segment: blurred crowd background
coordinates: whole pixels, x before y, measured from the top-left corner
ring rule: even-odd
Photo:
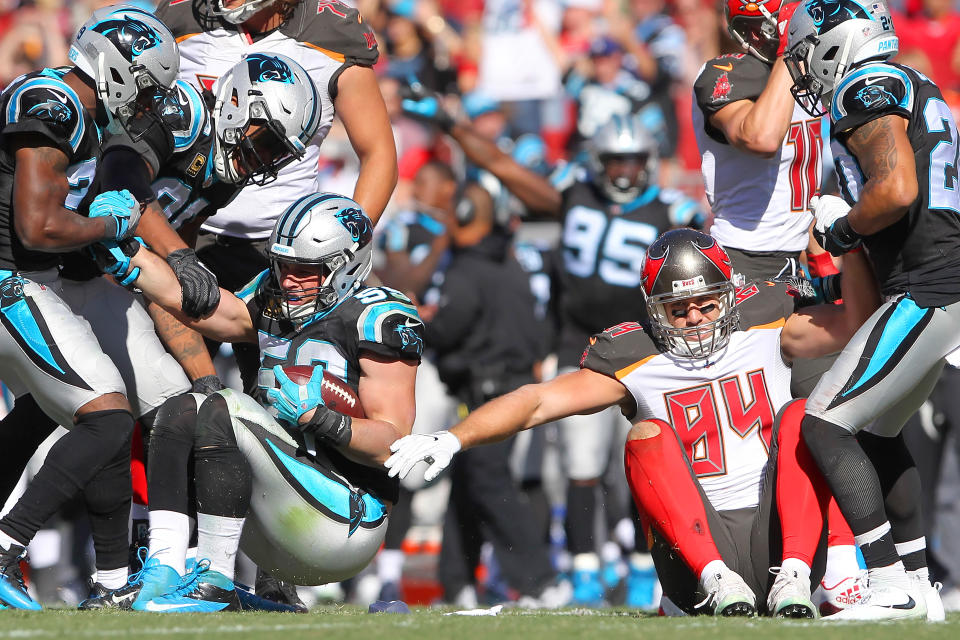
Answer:
[[[445,172],[420,171],[427,165],[450,167],[457,182],[468,179],[471,169],[458,146],[440,131],[404,114],[401,104],[406,86],[415,81],[442,96],[447,111],[471,121],[475,130],[530,167],[548,176],[577,161],[584,141],[615,114],[640,114],[657,137],[660,155],[658,178],[661,186],[676,188],[706,205],[691,117],[691,88],[703,62],[717,54],[738,51],[725,29],[721,3],[714,0],[355,0],[354,4],[377,33],[380,51],[377,70],[397,144],[400,181],[378,233],[385,237],[406,212],[443,208]],[[946,595],[960,582],[960,491],[950,410],[938,405],[935,396],[908,431],[916,435],[918,457],[927,470],[931,545],[936,576],[946,583]],[[68,41],[94,9],[110,3],[93,0],[0,0],[0,87],[31,69],[67,64]],[[960,120],[960,0],[890,0],[901,47],[898,59],[934,79]],[[74,602],[83,596],[85,533],[69,512],[31,547],[35,583],[42,599]],[[418,493],[402,550],[407,560],[399,595],[413,602],[428,602],[443,595],[435,585],[434,569],[446,496],[442,482]],[[517,483],[543,479],[547,498],[544,541],[559,572],[565,572],[563,545],[563,478],[551,446],[551,431],[545,430],[538,443],[520,442],[515,448]],[[336,124],[321,148],[322,189],[352,194],[359,164],[343,129]],[[375,566],[351,585],[330,587],[304,596],[372,601],[397,574],[395,567],[379,574]],[[607,543],[633,552],[633,530],[611,521],[597,547],[615,565],[604,578],[613,590],[627,571]],[[456,418],[455,407],[436,380],[421,387],[422,411],[441,430]],[[497,578],[497,561],[487,549],[478,571],[480,602],[515,597]],[[549,250],[559,235],[558,222],[530,220],[521,225],[519,236]],[[939,394],[948,401],[956,396],[957,370],[948,368]],[[628,500],[616,468],[610,473],[610,500]],[[549,303],[549,285],[544,285],[540,302]],[[539,468],[530,473],[531,458]],[[147,0],[134,3],[151,9]],[[542,374],[549,375],[549,358]],[[389,237],[378,244],[389,247]]]

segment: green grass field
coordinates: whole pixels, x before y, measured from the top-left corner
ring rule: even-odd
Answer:
[[[621,638],[667,640],[749,640],[754,638],[838,640],[918,640],[926,638],[960,638],[960,614],[953,614],[945,624],[934,625],[918,622],[875,624],[832,624],[820,622],[778,621],[767,619],[715,619],[707,617],[680,619],[645,617],[618,610],[542,612],[506,611],[495,617],[445,616],[434,610],[416,610],[410,615],[369,614],[356,607],[335,608],[331,607],[304,615],[263,613],[154,615],[117,612],[80,612],[64,609],[32,613],[6,610],[0,613],[0,638],[56,638],[66,640],[77,638],[171,638],[236,639],[255,638],[273,640],[348,638],[358,640],[468,640],[494,638],[498,640],[540,638],[555,640],[594,638],[609,640]]]

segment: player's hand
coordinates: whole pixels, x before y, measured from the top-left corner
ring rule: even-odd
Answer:
[[[409,435],[399,439],[390,446],[393,455],[385,461],[384,465],[388,470],[388,476],[404,478],[418,462],[425,461],[429,466],[424,475],[424,480],[428,482],[433,480],[445,469],[450,465],[453,457],[461,448],[461,444],[458,438],[452,433],[444,430],[431,434],[419,434]]]
[[[103,239],[117,242],[133,235],[140,218],[141,206],[128,190],[108,191],[100,194],[90,203],[88,215],[90,218],[101,217],[107,217],[106,231]]]
[[[270,404],[277,412],[277,417],[291,426],[298,427],[302,416],[318,407],[323,406],[322,391],[323,367],[315,367],[310,379],[305,385],[296,384],[285,374],[281,365],[275,365],[273,369],[275,379],[279,383],[280,389],[267,389],[267,399]]]
[[[100,270],[112,276],[123,286],[128,286],[135,282],[140,273],[139,267],[131,267],[131,258],[136,255],[142,245],[138,238],[132,237],[118,242],[111,240],[106,240],[90,245],[89,249]]]
[[[449,132],[454,123],[453,119],[443,107],[440,96],[432,92],[416,79],[412,77],[407,85],[401,87],[402,109],[405,114],[414,119],[436,126],[442,130]]]
[[[810,206],[816,219],[814,225],[813,234],[818,243],[833,256],[840,256],[859,246],[862,237],[854,231],[850,225],[848,215],[851,208],[844,200],[835,196],[825,195],[811,197]]]
[[[185,248],[172,251],[166,259],[181,285],[182,291],[182,310],[190,317],[199,318],[209,314],[218,306],[220,299],[220,291],[217,278],[198,258],[196,253],[193,249]]]
[[[795,11],[800,6],[800,2],[793,2],[789,4],[784,3],[781,7],[777,15],[777,28],[780,42],[777,54],[778,58],[784,55],[788,41],[789,23],[790,19]]]

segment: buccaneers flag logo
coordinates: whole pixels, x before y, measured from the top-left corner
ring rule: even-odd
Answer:
[[[711,101],[715,103],[728,100],[732,85],[729,80],[727,72],[725,72],[720,75],[715,84],[711,97]]]

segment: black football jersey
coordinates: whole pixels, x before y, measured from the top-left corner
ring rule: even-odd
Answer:
[[[642,264],[648,248],[661,233],[671,228],[671,204],[685,197],[676,192],[650,187],[639,198],[625,205],[611,203],[591,182],[579,181],[563,191],[562,261],[559,276],[561,336],[560,355],[561,366],[573,366],[587,336],[624,321],[636,321],[646,317],[646,309],[640,285]]]
[[[423,324],[413,303],[400,292],[384,287],[373,287],[361,289],[298,329],[291,322],[274,319],[267,311],[269,302],[262,289],[270,277],[269,271],[264,271],[237,295],[246,302],[258,333],[261,362],[255,398],[267,407],[265,391],[274,387],[273,366],[320,365],[358,391],[360,374],[360,358],[364,351],[387,358],[419,362],[423,348]],[[357,486],[362,486],[386,500],[397,502],[398,482],[387,478],[385,470],[366,466],[350,461],[332,447],[324,447],[316,453],[326,456],[337,471]]]
[[[9,145],[13,136],[20,134],[37,135],[67,155],[69,164],[66,171],[69,190],[64,203],[65,208],[84,214],[91,196],[89,192],[100,160],[100,130],[83,105],[75,91],[61,79],[69,69],[46,69],[21,76],[13,81],[0,95],[0,108],[4,114],[0,131],[0,269],[29,271],[46,269],[59,265],[60,254],[27,250],[21,243],[14,228],[13,198],[15,156]]]
[[[832,146],[843,197],[851,204],[855,203],[866,180],[855,157],[844,144],[853,130],[881,116],[896,114],[908,119],[907,135],[914,151],[919,192],[918,198],[898,222],[863,240],[885,295],[908,292],[921,307],[943,306],[960,300],[960,193],[958,186],[958,163],[960,159],[960,143],[955,120],[939,89],[927,77],[908,67],[890,62],[872,62],[864,65],[847,74],[838,84],[833,95],[830,109]]]
[[[771,66],[752,56],[738,53],[721,55],[707,62],[694,84],[694,95],[698,106],[704,115],[704,130],[712,138],[722,143],[727,143],[723,132],[709,124],[709,117],[727,105],[740,100],[756,100],[762,92],[771,72]]]

